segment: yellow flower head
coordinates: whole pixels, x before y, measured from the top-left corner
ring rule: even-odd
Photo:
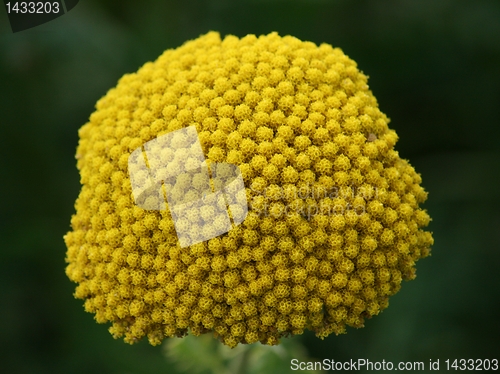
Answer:
[[[401,281],[415,278],[415,261],[428,255],[433,241],[431,234],[423,229],[431,219],[419,206],[428,195],[420,185],[421,177],[394,149],[397,138],[367,85],[367,78],[341,50],[272,33],[265,36],[227,37],[223,40],[213,31],[174,50],[168,50],[154,62],[146,63],[136,74],[127,74],[98,103],[88,123],[81,128],[77,156],[82,186],[72,221],[72,230],[66,236],[68,277],[78,285],[74,296],[85,300],[85,309],[100,323],[112,322],[111,333],[131,344],[147,336],[151,344],[159,344],[164,338],[211,332],[230,348],[242,343],[278,344],[280,337],[302,333],[307,327],[319,337],[344,333],[346,325],[356,327],[388,306],[388,298],[400,289]]]

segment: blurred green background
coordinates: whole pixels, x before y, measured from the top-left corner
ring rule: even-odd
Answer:
[[[326,42],[342,48],[370,78],[369,82],[383,112],[387,113],[400,138],[396,148],[423,175],[423,186],[431,193],[425,206],[431,214],[435,243],[431,257],[418,262],[418,279],[404,284],[400,293],[392,298],[390,307],[359,330],[349,329],[346,335],[320,340],[308,333],[298,339],[315,359],[331,358],[342,361],[364,358],[374,361],[425,361],[441,359],[441,371],[447,358],[500,358],[500,276],[500,113],[500,0],[383,0],[311,0],[307,1],[251,0],[174,1],[82,0],[70,13],[41,26],[12,34],[5,11],[0,10],[0,199],[0,370],[4,373],[170,373],[182,369],[158,347],[151,347],[145,342],[132,346],[112,339],[105,326],[94,323],[93,316],[83,311],[82,301],[73,299],[74,285],[64,275],[66,249],[62,237],[69,229],[69,222],[80,186],[74,158],[78,128],[85,123],[98,99],[125,73],[135,71],[144,63],[155,59],[166,49],[175,47],[210,30],[241,36],[275,31],[318,43]],[[282,359],[273,372],[290,372],[290,362]]]

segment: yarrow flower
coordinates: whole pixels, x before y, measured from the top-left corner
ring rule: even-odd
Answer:
[[[137,73],[125,75],[98,103],[88,123],[80,129],[77,160],[82,186],[71,222],[72,230],[65,237],[67,249],[67,276],[78,284],[75,294],[99,323],[111,322],[110,333],[132,344],[147,336],[151,345],[159,344],[164,338],[211,332],[230,348],[242,343],[278,344],[281,337],[300,334],[307,328],[321,338],[345,332],[346,326],[358,327],[388,306],[388,298],[400,290],[402,280],[415,279],[415,261],[428,256],[434,238],[425,228],[431,219],[419,206],[428,197],[414,168],[393,149],[398,138],[368,87],[367,78],[341,50],[272,33],[265,36],[225,37],[222,41],[218,33],[211,32],[172,50],[168,50],[154,62],[146,63]],[[235,164],[243,193],[237,194],[233,202],[222,199],[213,204],[177,212],[171,202],[202,195],[203,173],[180,174],[183,165],[203,165],[213,174],[217,164],[227,175]],[[174,140],[155,151],[159,158],[140,161],[141,154],[148,153],[148,146],[172,134],[177,147],[198,152],[199,158],[181,152],[179,163],[173,154]],[[156,196],[141,202],[133,184],[143,186],[155,178],[163,178]],[[219,213],[227,208],[232,222],[227,228]],[[180,136],[189,130],[195,133],[195,141],[190,143]],[[214,182],[209,192],[226,188]],[[160,165],[157,173],[152,171],[155,161]],[[176,175],[171,184],[164,175]]]

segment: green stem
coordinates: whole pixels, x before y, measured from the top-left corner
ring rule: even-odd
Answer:
[[[239,355],[239,361],[235,368],[237,370],[231,370],[232,368],[228,368],[230,372],[230,374],[245,374],[247,370],[246,370],[249,358],[249,352],[252,350],[251,345],[245,345],[244,348],[243,352]]]

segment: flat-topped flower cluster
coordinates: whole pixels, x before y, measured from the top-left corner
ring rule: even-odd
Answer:
[[[110,333],[132,344],[147,336],[151,344],[159,344],[164,338],[211,332],[230,348],[242,343],[278,344],[280,337],[302,334],[305,329],[313,330],[319,338],[344,333],[346,326],[358,327],[388,306],[389,297],[399,291],[402,281],[415,278],[415,262],[428,255],[433,241],[431,234],[423,229],[430,221],[428,214],[418,206],[427,199],[419,173],[393,149],[397,139],[368,87],[367,78],[339,48],[272,35],[221,38],[213,32],[164,53],[156,61],[145,64],[137,73],[125,75],[97,104],[97,109],[81,129],[77,156],[82,186],[71,223],[73,228],[66,236],[68,277],[78,284],[75,294],[100,323],[111,323]],[[221,236],[182,248],[177,237],[170,209],[148,210],[135,204],[128,167],[130,153],[155,138],[194,125],[207,163],[235,164],[241,173],[250,208],[243,222]],[[330,207],[335,214],[325,214],[320,207]],[[265,205],[269,214],[258,214]],[[299,191],[314,191],[302,197]],[[210,220],[209,211],[201,219]]]

